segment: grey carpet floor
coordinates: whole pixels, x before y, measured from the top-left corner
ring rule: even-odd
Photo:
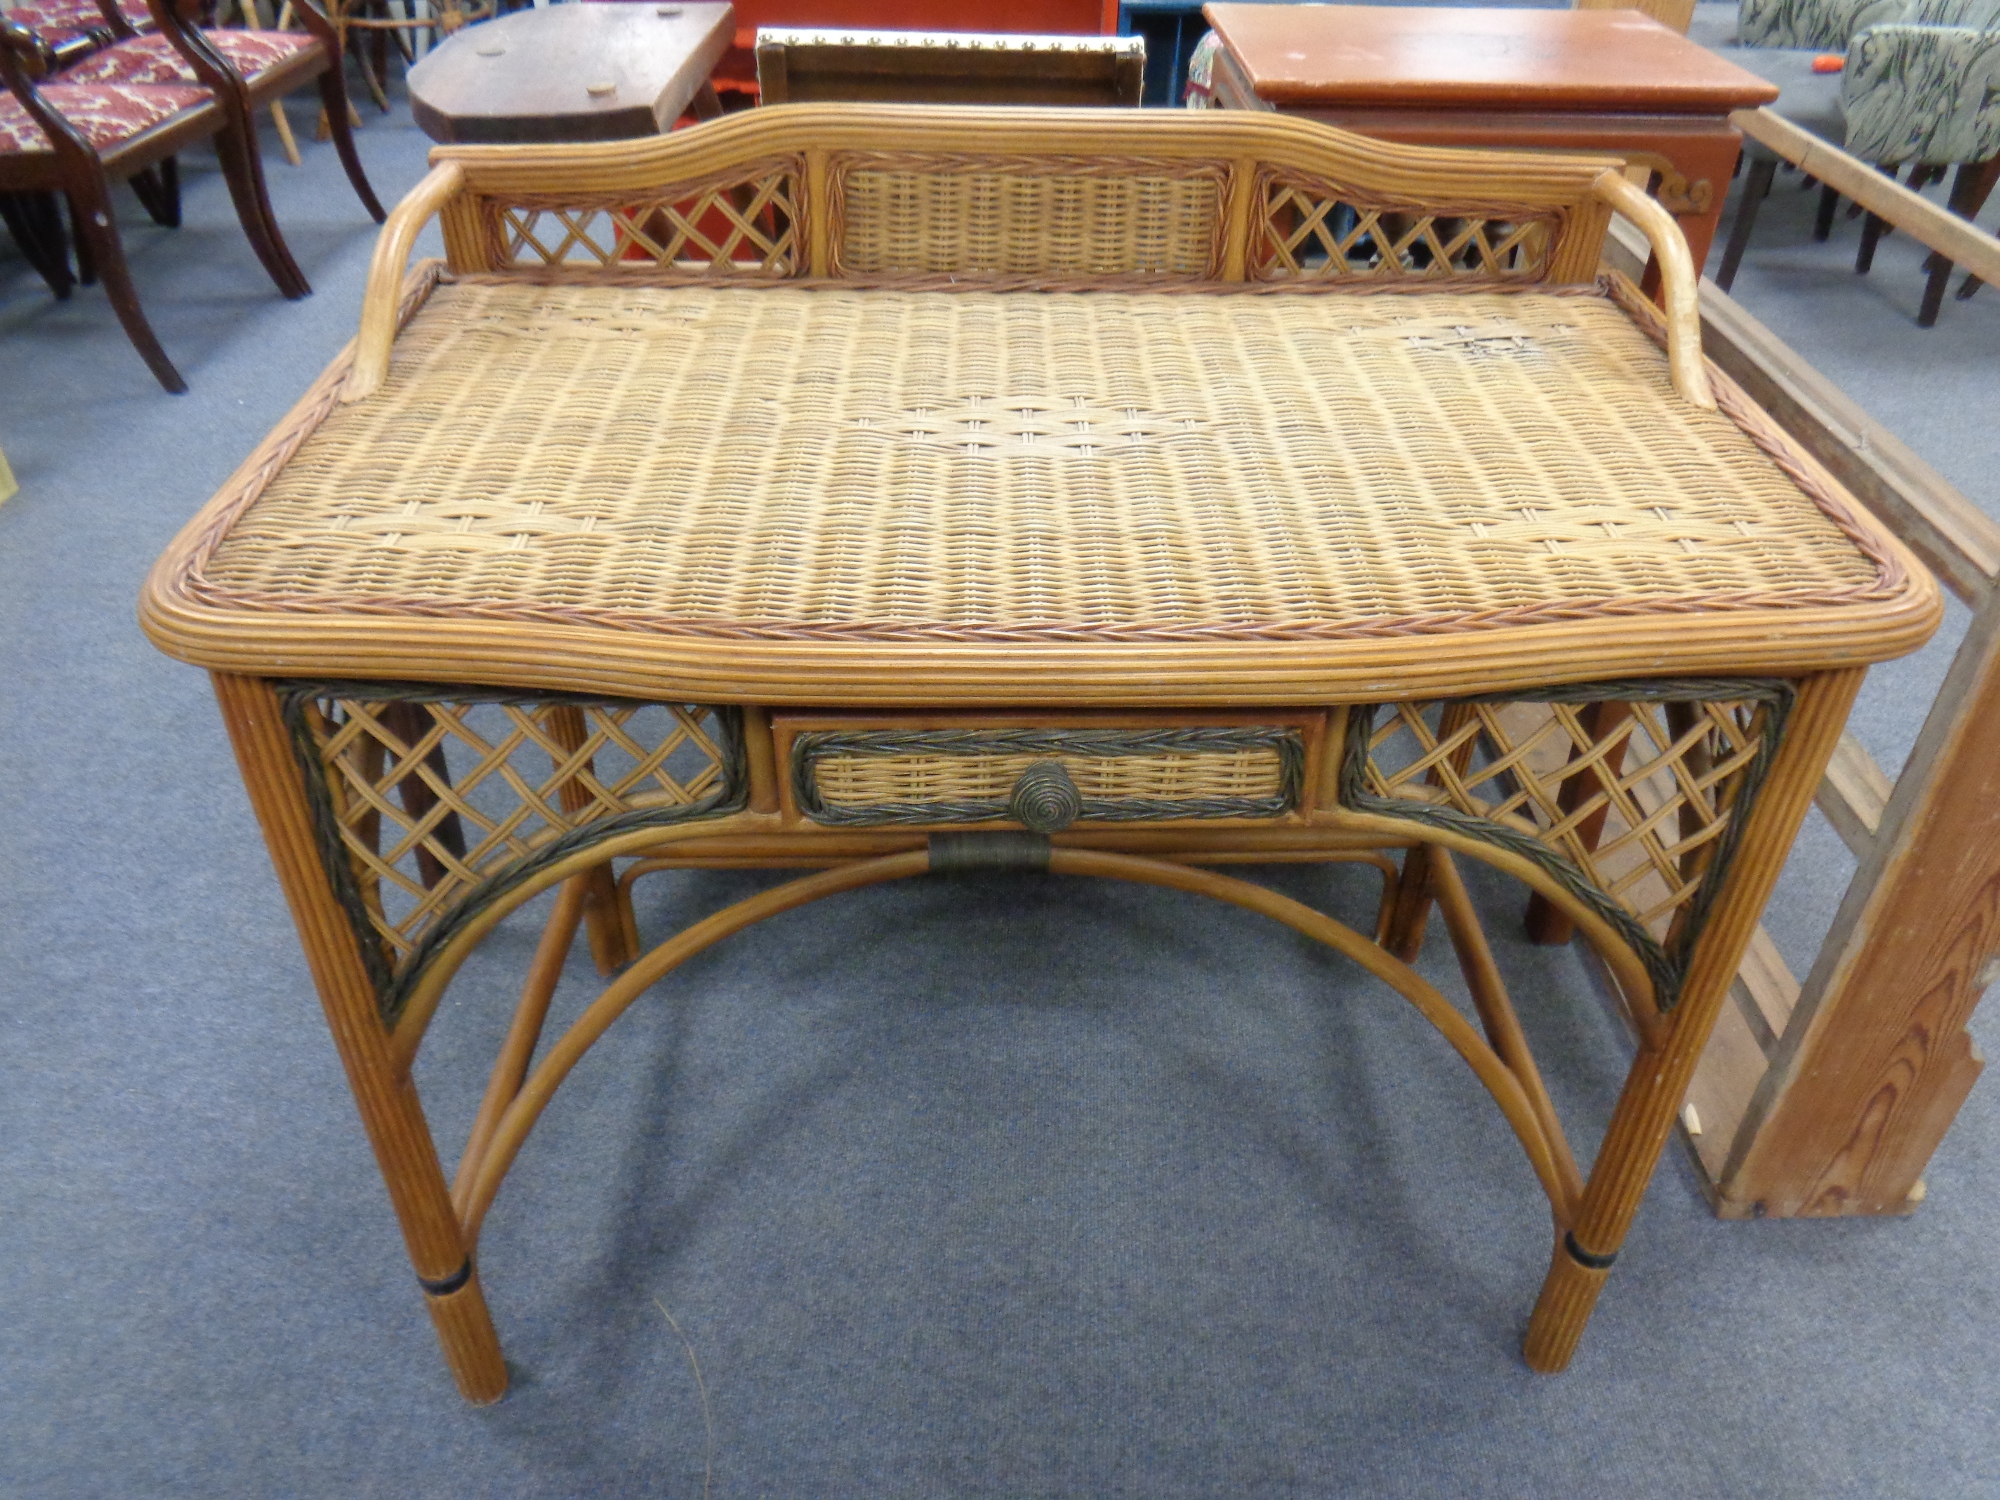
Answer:
[[[1982,1086],[1931,1169],[1927,1204],[1908,1221],[1717,1223],[1671,1150],[1571,1372],[1533,1377],[1516,1350],[1547,1257],[1547,1215],[1495,1108],[1413,1013],[1329,955],[1250,915],[1133,887],[996,879],[887,888],[791,914],[713,951],[660,985],[578,1071],[525,1151],[489,1222],[481,1263],[516,1381],[499,1407],[465,1408],[446,1379],[201,675],[155,654],[133,625],[132,602],[150,560],[350,334],[373,234],[324,145],[269,173],[280,217],[318,295],[286,305],[258,272],[211,167],[189,161],[186,227],[169,233],[125,215],[145,303],[194,393],[162,396],[92,290],[63,307],[0,245],[0,439],[24,486],[0,513],[0,1493],[9,1496],[1135,1495],[1836,1497],[2000,1495],[1996,1283],[2000,1111]],[[1984,504],[2000,508],[1993,401],[2000,293],[1949,305],[1939,330],[1915,331],[1916,254],[1896,238],[1866,280],[1804,233],[1808,195],[1779,193],[1738,284],[1742,299]],[[1581,1150],[1594,1143],[1626,1056],[1573,954],[1514,941],[1518,891],[1480,881],[1524,1015]],[[461,1140],[534,930],[513,922],[461,977],[418,1072],[440,1138]],[[1845,878],[1845,854],[1821,827],[1796,859],[1771,920],[1795,963],[1813,950]],[[1875,676],[1859,727],[1893,765],[1949,656],[1948,644]],[[772,877],[682,873],[643,885],[641,923],[655,938]],[[361,133],[378,189],[391,201],[421,174],[423,143],[400,112]],[[1355,920],[1373,898],[1359,871],[1268,871],[1273,884]],[[557,1006],[573,1013],[595,981],[573,964]],[[1454,985],[1437,943],[1423,967]]]

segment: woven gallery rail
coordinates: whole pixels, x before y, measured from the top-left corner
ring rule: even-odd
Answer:
[[[1333,947],[1413,1004],[1465,1060],[1517,1136],[1555,1216],[1551,1269],[1526,1344],[1536,1369],[1566,1364],[1637,1206],[1710,1025],[1868,664],[1921,644],[1940,612],[1930,577],[1738,389],[1699,358],[1689,257],[1667,217],[1602,159],[1393,148],[1273,115],[796,106],[760,110],[642,144],[444,151],[383,231],[357,340],[170,548],[147,585],[141,617],[162,649],[209,668],[450,1365],[469,1398],[497,1398],[506,1376],[472,1256],[504,1177],[563,1079],[646,988],[727,935],[802,903],[935,871],[1025,870],[1156,884],[1243,905]],[[1551,941],[1575,931],[1602,954],[1634,1025],[1639,1056],[1587,1173],[1572,1155],[1454,861],[1464,857],[1518,877]],[[447,1183],[409,1068],[467,955],[545,891],[556,898],[453,1181]],[[691,865],[812,870],[647,947],[631,890],[650,871]],[[1274,860],[1355,861],[1385,876],[1372,933],[1206,867]],[[1665,273],[1663,312],[1597,263],[1613,210],[1647,231]],[[558,1038],[541,1040],[563,960],[581,931],[610,983]],[[1407,966],[1435,906],[1461,959],[1469,1011]],[[417,231],[441,217],[448,260],[405,271]]]

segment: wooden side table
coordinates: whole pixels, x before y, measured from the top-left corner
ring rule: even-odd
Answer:
[[[525,10],[454,33],[410,69],[408,80],[413,119],[433,140],[449,143],[505,143],[619,139],[664,133],[687,109],[706,119],[721,112],[709,77],[733,38],[733,9],[727,3],[566,4]]]
[[[1281,110],[1391,141],[1419,144],[1603,151],[1653,169],[1659,201],[1676,217],[1699,269],[1714,236],[1741,142],[1728,114],[1775,100],[1777,87],[1699,47],[1657,22],[1631,11],[1211,3],[1204,10],[1221,43],[1214,63],[1214,98],[1224,108]]]

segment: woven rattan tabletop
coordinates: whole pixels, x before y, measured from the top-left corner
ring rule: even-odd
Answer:
[[[1789,670],[1897,655],[1932,628],[1935,588],[1829,479],[1723,381],[1721,413],[1677,399],[1645,305],[1620,288],[1320,293],[924,290],[828,285],[565,285],[473,276],[437,285],[400,335],[388,386],[371,401],[340,407],[323,384],[155,574],[145,609],[156,638],[187,659],[238,670],[399,675],[785,701],[1279,701],[1493,685],[1496,671],[1535,683],[1634,673]]]

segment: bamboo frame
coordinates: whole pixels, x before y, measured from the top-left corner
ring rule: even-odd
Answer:
[[[548,867],[467,925],[427,976],[393,1032],[382,1029],[347,924],[318,861],[303,781],[270,684],[217,673],[215,686],[350,1077],[452,1369],[469,1400],[497,1399],[505,1374],[473,1269],[478,1233],[520,1148],[568,1073],[646,989],[696,953],[773,914],[880,881],[912,878],[938,867],[926,830],[864,831],[802,828],[771,813],[726,813],[710,822],[617,835]],[[1268,916],[1345,954],[1412,1003],[1467,1063],[1513,1129],[1549,1201],[1556,1235],[1555,1261],[1525,1348],[1532,1367],[1554,1371],[1568,1363],[1604,1270],[1623,1238],[1690,1071],[1727,983],[1716,953],[1740,941],[1760,908],[1861,676],[1853,670],[1805,678],[1791,730],[1745,831],[1746,854],[1697,949],[1697,968],[1675,1013],[1651,1013],[1624,1098],[1588,1177],[1573,1158],[1457,869],[1453,849],[1531,879],[1542,896],[1595,941],[1636,998],[1645,992],[1644,972],[1589,907],[1530,865],[1478,840],[1320,806],[1302,826],[1104,830],[1066,834],[1044,857],[1050,872],[1132,880],[1218,898]],[[459,964],[504,917],[550,886],[560,888],[449,1190],[445,1186],[409,1071],[429,1021]],[[708,862],[826,868],[739,903],[640,955],[533,1064],[558,975],[584,924],[592,888],[619,856],[638,856],[618,888],[645,871]],[[1485,1037],[1450,1002],[1381,945],[1392,911],[1387,898],[1371,939],[1287,898],[1196,865],[1288,857],[1366,861],[1386,870],[1383,846],[1423,850],[1419,872],[1441,909]]]
[[[432,152],[433,172],[399,205],[378,246],[364,299],[361,346],[340,398],[351,403],[375,393],[386,376],[410,248],[430,217],[446,214],[449,263],[454,272],[495,270],[471,222],[479,199],[505,199],[551,180],[582,193],[642,192],[662,181],[694,181],[744,161],[786,152],[986,150],[1060,155],[1086,134],[1097,156],[1142,155],[1150,159],[1233,159],[1223,277],[1239,280],[1250,225],[1247,174],[1253,166],[1285,168],[1356,184],[1402,201],[1451,201],[1458,197],[1567,211],[1572,217],[1550,269],[1553,282],[1582,280],[1595,262],[1588,245],[1602,232],[1601,204],[1630,216],[1659,250],[1665,267],[1675,385],[1690,402],[1713,409],[1688,316],[1694,297],[1693,267],[1672,217],[1625,181],[1618,165],[1605,159],[1393,146],[1294,120],[1232,112],[1205,120],[1164,113],[1135,126],[1088,111],[793,105],[745,113],[639,146],[440,147]],[[838,217],[827,177],[808,172],[801,215],[815,236]],[[812,274],[827,274],[816,238]]]
[[[1808,458],[1766,432],[1760,449],[1876,573],[1867,587],[1761,613],[1690,592],[1675,611],[1675,658],[1663,660],[1654,624],[1583,608],[1525,629],[1481,621],[1402,641],[1357,633],[1310,645],[1258,637],[970,651],[929,641],[804,649],[775,680],[727,639],[402,613],[386,605],[317,616],[270,606],[245,615],[203,602],[197,565],[241,513],[228,489],[160,561],[141,607],[147,628],[166,649],[207,666],[449,1364],[469,1399],[497,1399],[506,1377],[473,1262],[480,1229],[522,1144],[568,1074],[647,988],[693,955],[775,913],[882,881],[999,863],[1159,885],[1256,910],[1345,954],[1416,1007],[1466,1061],[1518,1138],[1551,1207],[1555,1254],[1524,1348],[1534,1369],[1564,1368],[1627,1229],[1761,909],[1835,745],[1865,664],[1922,641],[1936,622],[1936,593],[1915,563],[1844,503]],[[1360,185],[1364,200],[1444,217],[1550,209],[1555,240],[1539,273],[1556,284],[1588,281],[1614,209],[1657,238],[1670,290],[1665,324],[1628,289],[1618,305],[1669,349],[1656,400],[1726,409],[1731,442],[1764,420],[1719,373],[1691,362],[1687,257],[1664,214],[1598,160],[1393,149],[1285,119],[1225,114],[1130,121],[1084,112],[1096,158],[1075,157],[1076,120],[1057,112],[871,110],[802,106],[613,148],[451,149],[384,230],[357,348],[379,366],[440,272],[402,273],[416,230],[441,214],[453,275],[499,277],[483,201],[531,200],[551,184],[651,202],[668,182],[726,194],[745,170],[782,158],[799,182],[787,275],[839,266],[842,154],[953,150],[981,160],[1059,157],[1089,181],[1186,181],[1190,163],[1216,185],[1211,264],[1186,290],[1250,275],[1257,173]],[[1386,702],[1439,701],[1444,722],[1473,724],[1494,700],[1593,701],[1760,702],[1764,732],[1751,765],[1709,816],[1728,819],[1729,853],[1676,866],[1700,901],[1672,911],[1681,947],[1668,963],[1594,869],[1556,853],[1528,816],[1436,807],[1422,788],[1396,792],[1375,760],[1374,711]],[[787,792],[786,736],[846,717],[928,734],[943,726],[1071,731],[1078,725],[1292,727],[1281,812],[1206,819],[1199,798],[1136,825],[1084,821],[1044,837],[956,823],[829,827]],[[1461,854],[1518,877],[1598,952],[1628,1005],[1641,1041],[1621,1100],[1588,1172],[1572,1156],[1454,862]],[[549,832],[476,869],[452,849],[466,895],[394,974],[348,878],[350,864],[393,874],[374,841],[388,833],[396,784],[410,818],[395,847],[419,866],[445,805],[479,819],[432,751],[457,698],[492,704],[557,764],[530,789]],[[444,993],[466,958],[508,915],[551,888],[559,892],[449,1188],[410,1073]],[[706,704],[744,738],[701,802],[570,826],[588,802],[586,701],[599,693],[695,719]],[[641,951],[628,893],[638,874],[687,865],[795,866],[811,870]],[[1277,858],[1391,864],[1388,851],[1407,851],[1368,936],[1209,866]],[[367,373],[350,348],[231,483],[238,498],[282,468],[343,396],[366,401]],[[1433,899],[1457,952],[1478,1025],[1397,957]],[[584,929],[601,969],[625,966],[560,1037],[541,1037],[564,960]],[[343,824],[323,780],[339,716],[375,813]],[[1459,796],[1474,753],[1464,742],[1429,789]],[[1026,284],[1117,296],[1133,284],[1116,275]],[[604,266],[599,281],[672,280],[676,268]],[[902,295],[946,296],[950,276],[905,282]],[[394,724],[350,709],[380,699],[396,704]],[[441,876],[410,883],[412,900],[439,897]],[[1703,738],[1674,729],[1673,766]]]

